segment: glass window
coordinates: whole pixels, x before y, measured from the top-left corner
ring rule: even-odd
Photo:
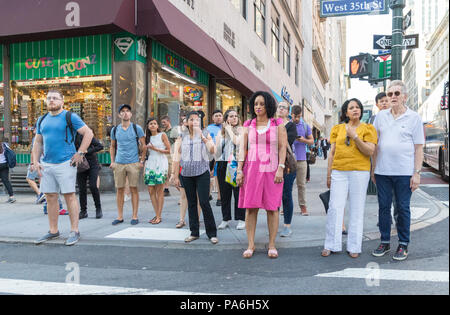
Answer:
[[[21,81],[11,81],[12,90],[11,93],[12,100],[11,123],[11,145],[18,153],[29,153],[31,141],[33,137],[33,128],[39,117],[47,112],[46,95],[49,89],[53,88],[61,90],[64,96],[64,109],[69,110],[79,115],[83,120],[93,131],[95,135],[104,145],[104,151],[109,150],[110,141],[109,132],[113,123],[111,105],[111,76],[93,77],[86,77],[64,79],[67,82],[57,83],[60,79]]]
[[[273,6],[272,25],[271,32],[272,36],[271,45],[271,49],[273,57],[279,62],[280,60],[279,52],[280,48],[280,17],[275,8]]]
[[[227,110],[234,109],[242,118],[242,95],[236,90],[227,86],[217,83],[216,86],[216,108],[221,110],[224,114]]]
[[[247,14],[246,10],[247,4],[247,0],[230,0],[233,5],[234,6],[240,11],[245,20],[246,18],[247,20]]]
[[[159,119],[164,116],[169,116],[174,127],[180,123],[180,116],[191,111],[200,111],[204,113],[202,123],[202,127],[206,127],[208,114],[208,106],[207,102],[208,98],[208,87],[197,83],[189,82],[185,79],[177,76],[163,69],[158,61],[153,60],[152,69],[152,91],[150,111],[152,117]]]
[[[284,27],[283,42],[283,68],[290,76],[290,36],[286,28],[287,27]]]
[[[265,42],[265,0],[254,0],[254,10],[255,20],[254,29],[258,36]]]
[[[298,87],[299,85],[299,56],[299,52],[296,46],[295,48],[295,83]]]

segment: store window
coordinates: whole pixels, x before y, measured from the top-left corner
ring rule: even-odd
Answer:
[[[105,151],[109,150],[110,140],[108,132],[112,125],[111,96],[111,75],[108,76],[101,76],[73,78],[41,80],[11,81],[12,112],[11,110],[11,144],[13,149],[18,153],[29,153],[34,127],[39,117],[47,112],[46,95],[49,89],[57,89],[61,90],[64,96],[64,109],[69,110],[79,115],[83,120],[93,131],[96,137],[104,143]]]
[[[4,136],[4,129],[5,123],[4,125],[5,120],[4,113],[5,113],[4,98],[3,85],[4,84],[0,83],[0,140],[1,142]]]
[[[152,62],[152,91],[150,112],[152,116],[159,120],[165,116],[169,116],[174,127],[179,124],[181,115],[184,115],[191,111],[199,111],[203,117],[202,123],[203,128],[207,126],[208,108],[208,87],[196,80],[183,74],[178,72],[156,60]]]
[[[233,109],[238,113],[241,118],[243,114],[242,111],[242,95],[236,90],[224,85],[217,83],[216,86],[216,108],[221,110],[224,114],[228,110]]]

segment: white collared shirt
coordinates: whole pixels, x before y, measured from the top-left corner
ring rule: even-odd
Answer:
[[[391,109],[383,110],[378,113],[374,122],[374,126],[378,134],[377,158],[376,163],[375,174],[389,176],[411,176],[414,174],[415,144],[424,144],[424,130],[422,120],[419,114],[408,108],[405,113],[395,119],[391,113]]]

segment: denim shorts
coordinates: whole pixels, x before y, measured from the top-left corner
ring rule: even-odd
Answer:
[[[58,164],[53,164],[42,162],[41,164],[43,168],[40,189],[42,193],[59,193],[64,194],[75,193],[76,189],[77,167],[71,166],[71,160]]]
[[[38,172],[36,171],[31,171],[30,168],[32,166],[28,166],[26,178],[34,181],[35,180],[38,178],[39,178]]]

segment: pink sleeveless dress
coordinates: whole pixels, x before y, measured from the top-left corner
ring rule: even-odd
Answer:
[[[278,157],[278,137],[277,126],[282,123],[282,119],[270,119],[270,128],[261,134],[258,133],[256,127],[256,118],[245,122],[243,127],[249,127],[248,138],[248,153],[243,167],[244,181],[243,185],[240,190],[238,207],[247,209],[258,208],[267,210],[276,211],[281,206],[283,189],[283,183],[274,183],[274,181],[279,162]]]

